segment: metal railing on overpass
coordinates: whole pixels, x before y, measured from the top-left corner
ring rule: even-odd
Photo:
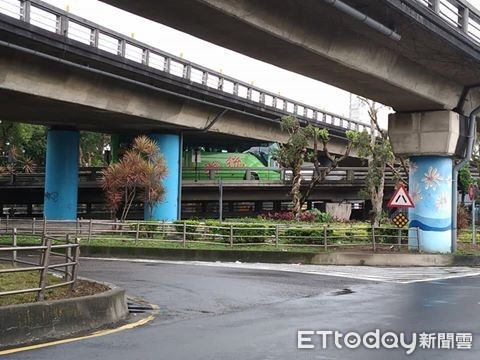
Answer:
[[[38,0],[0,0],[0,13],[52,32],[64,37],[96,48],[157,71],[160,71],[187,80],[192,83],[202,86],[211,91],[230,94],[238,98],[283,114],[295,116],[307,122],[329,125],[347,130],[364,131],[371,132],[370,125],[343,117],[281,96],[246,83],[175,56],[126,36],[69,13]]]
[[[291,170],[274,167],[219,167],[205,169],[201,168],[196,169],[192,168],[183,168],[183,184],[189,184],[195,182],[199,184],[206,184],[210,182],[219,180],[239,182],[252,182],[285,183],[291,180],[292,174]],[[43,168],[39,168],[36,173],[29,173],[7,174],[0,175],[0,187],[11,186],[11,187],[34,186],[43,186],[45,177],[45,173]],[[366,178],[368,171],[368,167],[338,167],[328,174],[325,181],[329,183],[347,183],[362,182]],[[103,168],[99,167],[84,167],[79,169],[79,179],[80,183],[96,183],[100,180]],[[408,178],[402,170],[396,174],[388,168],[385,173],[387,183],[392,183],[396,182],[399,175],[404,179]],[[311,181],[315,168],[306,166],[302,168],[302,177],[305,182]],[[322,170],[328,169],[326,168],[319,168]]]
[[[476,42],[480,44],[480,15],[479,11],[467,2],[462,0],[415,0],[419,3],[429,8],[432,12],[436,14],[446,21],[450,25],[471,38]]]

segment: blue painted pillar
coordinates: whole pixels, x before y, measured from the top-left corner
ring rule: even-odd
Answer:
[[[74,130],[54,130],[52,129],[48,131],[47,138],[46,165],[44,207],[44,217],[49,220],[75,220],[77,216],[78,182],[79,142],[79,132]]]
[[[409,210],[410,228],[419,228],[420,250],[426,252],[450,253],[451,249],[451,236],[452,216],[451,212],[452,186],[452,173],[453,161],[451,157],[445,156],[412,156],[410,159],[409,192],[416,207]],[[414,237],[417,233],[413,230],[410,230],[409,248],[415,251],[418,247],[418,243]]]
[[[156,204],[151,212],[148,206],[145,206],[144,215],[144,220],[170,221],[174,221],[180,219],[181,173],[181,163],[182,141],[181,135],[173,134],[151,134],[150,137],[158,144],[160,153],[164,156],[167,168],[167,175],[163,181],[165,192],[165,197],[163,202]]]

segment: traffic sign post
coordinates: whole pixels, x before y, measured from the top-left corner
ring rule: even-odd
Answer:
[[[414,208],[414,203],[408,192],[402,183],[396,190],[394,194],[388,203],[387,207],[392,208],[400,208],[393,215],[391,219],[392,223],[399,228],[398,233],[398,246],[400,250],[402,240],[401,233],[401,228],[408,224],[408,218],[401,209],[410,208]]]
[[[390,200],[387,206],[387,207],[392,208],[414,208],[414,204],[408,192],[402,183],[396,190],[394,194]]]

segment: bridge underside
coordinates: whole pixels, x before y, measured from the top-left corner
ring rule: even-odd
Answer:
[[[106,0],[105,2],[239,52],[342,88],[391,106],[397,111],[414,111],[454,109],[458,106],[464,87],[476,83],[480,77],[480,47],[471,40],[456,30],[449,28],[447,23],[413,0],[384,0],[380,1],[360,0],[343,0],[347,3],[385,25],[398,31],[402,38],[399,42],[391,40],[321,1],[234,0],[202,0],[150,1]],[[458,111],[465,112],[480,102],[477,94],[468,99],[464,109]]]
[[[223,115],[206,131],[202,131],[222,112],[222,108],[158,92],[119,80],[58,64],[10,49],[0,48],[0,95],[0,115],[3,120],[41,124],[61,128],[96,131],[107,133],[119,133],[123,132],[133,134],[155,132],[184,132],[187,139],[191,138],[198,142],[199,137],[211,141],[225,142],[230,140],[244,143],[275,142],[286,140],[286,135],[281,131],[278,118],[270,120],[259,119],[241,111],[228,111]],[[339,135],[332,131],[331,153],[342,153],[345,145],[345,140]]]

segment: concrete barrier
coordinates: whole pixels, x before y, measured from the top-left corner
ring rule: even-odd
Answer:
[[[111,285],[111,289],[105,292],[89,296],[59,300],[7,306],[0,307],[0,350],[16,347],[23,345],[39,343],[69,337],[73,335],[78,335],[114,325],[126,319],[128,312],[124,290]]]
[[[297,252],[267,251],[223,250],[173,249],[129,247],[110,247],[82,246],[82,256],[104,257],[140,258],[179,261],[219,261],[230,262],[239,261],[243,262],[278,263],[296,263],[316,265],[355,265],[378,266],[480,266],[480,257],[476,256],[405,253],[382,253],[342,252],[320,253]]]

